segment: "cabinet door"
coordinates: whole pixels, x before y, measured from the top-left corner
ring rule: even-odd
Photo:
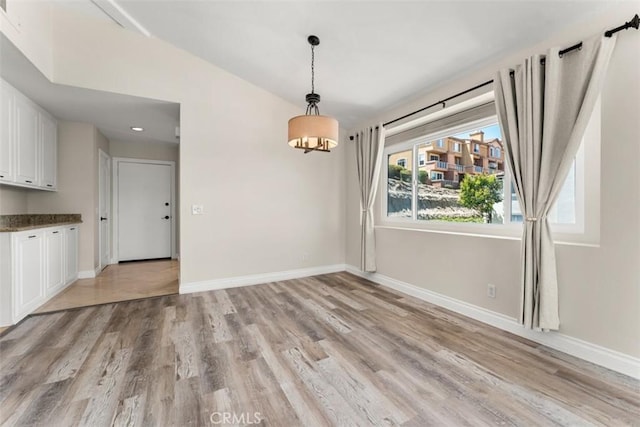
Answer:
[[[53,190],[57,188],[57,123],[52,119],[44,114],[40,113],[40,130],[42,155],[41,168],[41,186],[47,189]]]
[[[15,126],[16,148],[16,182],[23,184],[38,186],[38,151],[39,146],[38,141],[38,112],[32,104],[27,99],[22,96],[15,96]]]
[[[13,92],[4,82],[0,82],[0,182],[13,182],[15,179],[15,141],[14,122],[14,96]]]
[[[15,274],[14,287],[14,321],[17,321],[37,308],[44,301],[44,253],[43,236],[41,232],[25,232],[16,234],[14,243],[15,255],[15,259],[14,270]]]
[[[45,295],[50,296],[62,287],[65,283],[65,244],[64,230],[60,229],[48,230],[45,235],[46,263]]]
[[[65,229],[65,244],[66,248],[65,252],[66,256],[65,269],[65,283],[69,283],[77,279],[78,271],[78,226],[73,226]]]

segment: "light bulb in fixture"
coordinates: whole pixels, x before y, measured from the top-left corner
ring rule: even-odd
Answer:
[[[137,132],[143,132],[144,130],[144,128],[136,126],[134,126],[130,127],[131,130]]]

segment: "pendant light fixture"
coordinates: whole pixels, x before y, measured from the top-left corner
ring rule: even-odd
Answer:
[[[320,115],[318,105],[320,101],[320,95],[315,92],[314,80],[315,76],[314,61],[315,60],[314,49],[320,42],[318,36],[310,35],[307,40],[311,46],[311,93],[306,95],[307,106],[305,115],[297,116],[290,119],[288,123],[288,144],[292,147],[304,150],[304,153],[315,151],[330,152],[330,149],[338,146],[338,136],[339,128],[338,121],[331,117]]]

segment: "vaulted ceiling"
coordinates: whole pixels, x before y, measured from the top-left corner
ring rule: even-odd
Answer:
[[[505,0],[499,1],[280,1],[54,0],[58,4],[90,17],[101,19],[171,43],[291,102],[305,107],[304,95],[310,91],[310,48],[305,38],[313,33],[322,39],[316,51],[316,91],[322,95],[321,112],[337,117],[344,129],[430,91],[436,87],[545,39],[565,26],[576,25],[619,3],[611,0],[578,1],[574,0],[538,1]],[[109,138],[155,142],[177,142],[174,129],[179,123],[179,105],[51,84],[2,36],[0,54],[0,75],[60,118],[95,123]],[[141,124],[149,130],[141,134],[131,133],[129,126]]]
[[[316,91],[322,95],[321,112],[335,115],[346,127],[501,58],[508,54],[543,40],[568,25],[575,25],[615,5],[615,1],[479,1],[240,1],[92,0],[91,4],[105,11],[122,24],[165,40],[304,108],[304,95],[310,91],[310,49],[305,38],[310,34],[318,35],[322,42],[316,51]],[[74,8],[87,7],[72,1]]]

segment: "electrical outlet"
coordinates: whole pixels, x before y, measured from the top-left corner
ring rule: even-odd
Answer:
[[[496,289],[495,285],[491,284],[488,284],[487,287],[487,296],[490,298],[495,298],[496,296]]]
[[[203,205],[194,205],[196,204],[192,205],[192,215],[203,215],[204,211],[204,209]]]

